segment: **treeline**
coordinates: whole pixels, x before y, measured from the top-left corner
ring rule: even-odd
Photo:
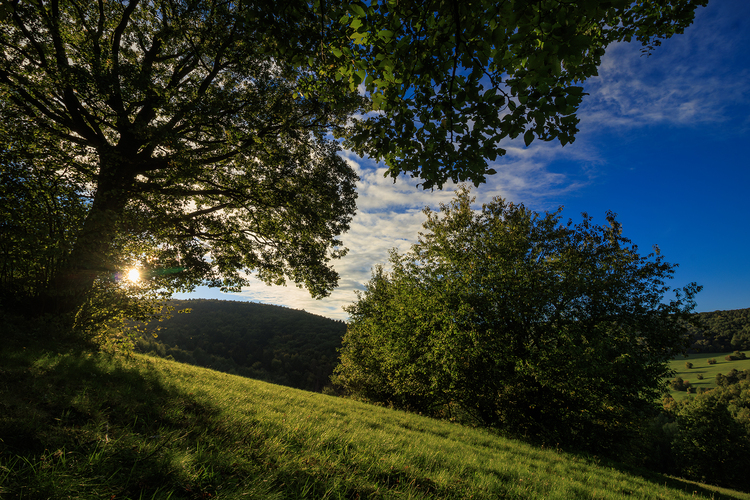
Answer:
[[[172,317],[161,322],[150,324],[145,335],[137,340],[136,349],[141,352],[172,358],[178,361],[301,389],[320,392],[328,383],[337,359],[337,349],[346,330],[346,323],[302,311],[277,306],[244,302],[197,299],[169,301],[174,310]],[[190,313],[179,313],[186,308],[191,309]]]
[[[750,308],[743,309],[697,313],[699,324],[695,326],[689,325],[688,332],[692,340],[690,351],[696,353],[720,353],[738,350],[750,350]]]

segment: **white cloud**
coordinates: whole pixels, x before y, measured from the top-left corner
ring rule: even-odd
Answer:
[[[438,211],[440,203],[447,203],[453,198],[456,186],[449,182],[443,190],[427,191],[415,186],[418,181],[401,175],[395,184],[390,177],[384,177],[385,168],[368,159],[361,159],[346,151],[343,155],[360,177],[358,185],[358,210],[349,231],[341,237],[349,253],[334,264],[340,278],[339,286],[328,298],[317,300],[311,298],[308,292],[291,284],[285,287],[269,286],[257,281],[232,297],[285,306],[339,319],[347,319],[342,307],[355,301],[355,290],[361,290],[370,277],[372,268],[378,264],[387,264],[389,250],[395,248],[403,254],[415,241],[426,217],[422,210],[426,206]],[[569,175],[550,171],[546,166],[561,155],[559,145],[539,143],[528,148],[508,147],[506,156],[493,166],[499,173],[488,178],[488,183],[472,190],[478,206],[497,196],[518,202],[522,201],[536,210],[558,207],[551,201],[563,193],[578,189],[587,181],[571,179]],[[574,161],[593,161],[585,154],[586,147],[566,149],[565,156]]]
[[[585,97],[579,114],[583,128],[593,131],[599,127],[628,128],[652,125],[702,126],[727,120],[730,116],[726,107],[749,101],[750,93],[747,83],[750,73],[746,62],[732,60],[742,49],[737,48],[742,32],[747,29],[747,18],[750,13],[746,0],[734,1],[726,0],[698,10],[695,23],[682,34],[667,40],[649,56],[642,55],[640,43],[620,43],[609,47],[599,69],[599,76],[586,81],[586,91],[591,94]],[[734,18],[738,19],[736,27],[726,20]],[[728,23],[735,28],[727,29]]]

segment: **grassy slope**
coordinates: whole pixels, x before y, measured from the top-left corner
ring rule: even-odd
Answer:
[[[750,369],[750,359],[734,361],[727,361],[724,359],[727,354],[733,354],[730,352],[725,353],[707,353],[691,354],[686,357],[681,356],[670,362],[670,367],[677,373],[671,378],[680,377],[684,380],[689,381],[692,386],[699,388],[711,389],[716,387],[715,380],[716,374],[720,373],[725,375],[733,368],[739,371]],[[670,393],[675,399],[680,400],[688,396],[685,391],[678,391],[670,390]],[[712,365],[708,364],[708,359],[716,359],[716,364]],[[693,368],[688,369],[685,364],[687,362],[693,363]],[[702,373],[704,380],[698,380],[697,375]]]
[[[615,467],[497,437],[487,432],[318,394],[314,394],[141,355],[130,357],[70,353],[58,354],[27,350],[0,353],[0,498],[260,498],[268,499],[331,498],[560,498],[750,498],[746,495],[647,474],[631,475]]]

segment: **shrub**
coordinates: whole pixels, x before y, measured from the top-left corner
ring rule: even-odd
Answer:
[[[709,359],[708,360],[708,364],[711,365],[716,364],[717,362],[715,358],[711,358]]]
[[[740,358],[734,355],[727,355],[726,357],[725,355],[725,360],[728,361],[732,361],[739,360]]]
[[[693,367],[693,363],[691,362],[687,362],[686,361],[685,366],[688,369],[692,369]]]
[[[697,379],[699,380],[703,380],[704,378],[703,374],[699,374],[701,373],[697,374]]]
[[[684,380],[680,377],[676,377],[675,379],[670,382],[670,386],[673,390],[690,392],[690,382]]]

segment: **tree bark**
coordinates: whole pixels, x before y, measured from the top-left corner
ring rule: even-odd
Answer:
[[[113,277],[118,270],[112,256],[113,246],[125,208],[131,196],[134,176],[128,173],[128,164],[108,153],[100,154],[100,169],[91,206],[83,225],[77,236],[70,254],[54,281],[50,291],[51,305],[50,312],[57,314],[73,313],[83,304],[87,295],[93,288],[96,280],[107,275]]]

